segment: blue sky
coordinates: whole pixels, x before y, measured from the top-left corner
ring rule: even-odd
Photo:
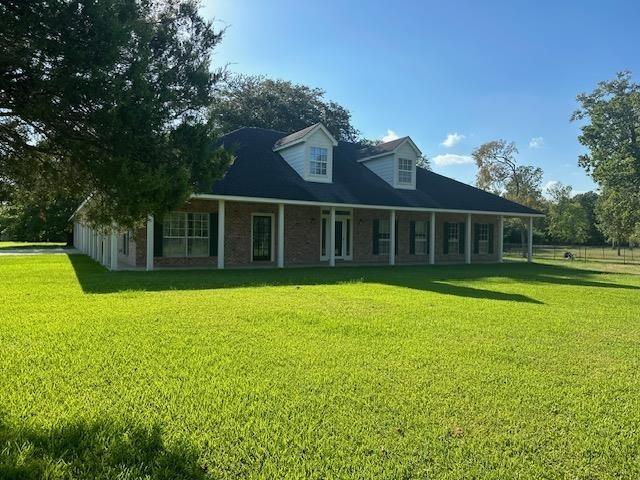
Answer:
[[[517,142],[520,162],[543,167],[546,182],[559,181],[573,186],[576,192],[594,189],[593,182],[576,163],[582,148],[577,141],[578,125],[569,121],[578,92],[591,91],[598,81],[612,78],[618,70],[633,70],[636,81],[640,76],[639,31],[640,1],[420,1],[408,2],[343,1],[305,2],[289,0],[203,0],[203,14],[228,31],[213,57],[216,65],[228,64],[231,71],[266,75],[325,89],[328,97],[351,110],[354,125],[368,138],[409,135],[431,159],[437,172],[472,184],[476,170],[469,157],[473,148],[486,141],[499,138]]]

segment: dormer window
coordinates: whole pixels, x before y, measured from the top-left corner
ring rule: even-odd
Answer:
[[[310,182],[331,183],[333,179],[333,149],[338,145],[337,141],[321,122],[288,135],[278,140],[273,147],[273,151],[278,153],[296,172],[303,179]]]
[[[320,147],[310,147],[310,158],[309,171],[310,175],[325,176],[327,175],[328,153],[328,149]]]
[[[357,161],[363,163],[366,167],[384,180],[393,187],[399,189],[412,190],[416,190],[416,175],[417,177],[416,164],[422,153],[408,136],[387,142],[363,148],[358,153],[360,157]]]
[[[403,158],[398,158],[398,183],[402,184],[411,185],[413,182],[413,162],[411,159]]]

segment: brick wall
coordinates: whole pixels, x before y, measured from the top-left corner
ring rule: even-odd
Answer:
[[[277,204],[234,202],[225,202],[225,266],[275,266],[277,254],[278,210]],[[318,264],[320,256],[320,207],[285,205],[285,265]],[[273,261],[251,262],[251,239],[252,217],[254,213],[272,214],[274,219],[273,226]],[[154,257],[154,266],[217,266],[217,255],[206,257]],[[146,266],[146,225],[137,229],[135,235],[135,265],[141,267]],[[191,200],[177,211],[190,212],[217,212],[218,201]]]
[[[472,215],[471,220],[472,224],[471,239],[464,239],[471,242],[471,262],[496,262],[498,258],[498,217],[494,216],[480,215]],[[451,252],[444,254],[444,223],[466,223],[466,214],[436,214],[436,239],[435,243],[436,249],[436,263],[447,263],[458,262],[463,263],[465,260],[465,253]],[[494,225],[493,248],[493,254],[477,254],[473,253],[474,223],[486,223]]]
[[[225,202],[225,266],[275,266],[277,253],[278,208],[276,204]],[[321,223],[321,207],[285,205],[285,265],[320,265]],[[373,223],[375,219],[388,222],[390,213],[386,210],[353,209],[353,263],[388,264],[388,255],[373,255]],[[269,262],[251,262],[251,218],[253,213],[273,214],[273,260]],[[396,211],[396,220],[398,227],[396,264],[428,264],[428,255],[410,254],[410,221],[430,221],[430,213]],[[436,263],[464,262],[464,253],[452,252],[445,255],[443,249],[444,223],[465,223],[465,214],[436,214],[436,237],[435,241]],[[163,257],[154,259],[154,266],[217,266],[217,256],[188,258],[178,257]],[[472,215],[472,223],[494,223],[494,253],[481,255],[472,253],[472,262],[490,262],[498,260],[498,218],[494,216]],[[135,245],[131,249],[137,266],[144,267],[146,263],[146,225],[135,231]],[[190,212],[217,212],[218,201],[192,200],[179,210]],[[472,238],[467,240],[473,242],[474,230],[472,226]]]

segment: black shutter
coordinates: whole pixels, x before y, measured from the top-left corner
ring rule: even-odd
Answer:
[[[211,212],[209,215],[209,256],[218,256],[218,212]]]
[[[154,218],[154,257],[163,257],[163,224],[156,218]]]
[[[474,231],[473,236],[474,234],[473,243],[473,250],[474,254],[479,254],[479,240],[480,228],[480,224],[474,223]]]
[[[427,221],[426,224],[426,232],[427,238],[426,240],[427,246],[426,250],[427,254],[430,254],[431,250],[431,243],[430,245],[431,237],[431,232],[430,227],[431,229],[430,221]]]
[[[444,230],[443,233],[443,254],[448,254],[449,252],[448,246],[449,234],[449,224],[450,223],[446,222],[443,225]]]
[[[399,230],[398,222],[397,220],[394,222],[395,226],[395,235],[394,254],[396,255],[398,254],[399,238],[398,234]]]
[[[415,221],[411,220],[413,221],[410,221],[410,235],[409,233],[410,239],[410,254],[413,255],[415,254]]]
[[[494,251],[494,224],[489,224],[488,227],[488,253],[493,255]]]
[[[372,240],[373,244],[373,254],[378,256],[379,252],[379,220],[374,218],[373,223],[373,236]]]
[[[464,255],[465,251],[465,223],[459,223],[459,253]]]

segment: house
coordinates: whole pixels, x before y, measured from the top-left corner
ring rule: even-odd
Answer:
[[[421,152],[410,138],[406,137],[373,146],[338,141],[319,123],[291,134],[259,128],[241,128],[222,137],[222,145],[233,150],[236,158],[223,178],[215,182],[209,190],[197,193],[185,205],[161,218],[149,218],[145,226],[129,232],[100,233],[82,222],[82,205],[74,215],[74,245],[111,269],[203,266],[221,269],[227,267],[359,264],[420,264],[490,262],[501,262],[504,217],[523,217],[529,220],[528,260],[532,257],[532,221],[540,212],[416,166]]]

